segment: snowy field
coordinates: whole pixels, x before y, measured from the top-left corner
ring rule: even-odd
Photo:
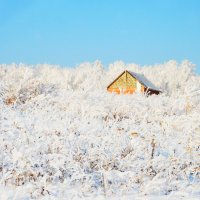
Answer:
[[[84,63],[74,68],[62,68],[58,66],[40,65],[33,66],[19,65],[0,65],[0,200],[20,200],[39,199],[44,200],[59,199],[112,200],[168,200],[187,199],[195,200],[200,199],[200,77],[194,73],[194,65],[188,61],[180,63],[172,61],[159,65],[141,67],[135,64],[126,64],[119,62],[110,65],[108,69],[104,69],[100,61],[92,63]],[[160,95],[147,97],[143,94],[125,95],[117,95],[105,92],[107,85],[115,79],[124,69],[143,74],[159,88],[164,92]]]

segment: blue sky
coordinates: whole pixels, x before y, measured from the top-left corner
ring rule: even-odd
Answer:
[[[181,60],[188,59],[197,65],[197,71],[200,72],[200,0],[0,0],[0,63],[4,63],[21,62],[29,64],[44,63],[55,64],[59,64],[63,66],[74,66],[80,63],[87,61],[101,60],[103,64],[107,65],[117,60],[122,60],[129,63],[132,62],[143,65],[147,65],[161,63],[171,59]]]

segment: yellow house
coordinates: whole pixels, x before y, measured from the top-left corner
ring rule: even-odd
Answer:
[[[125,94],[132,94],[136,92],[141,92],[151,94],[159,94],[161,91],[156,88],[150,81],[146,79],[143,75],[135,73],[125,70],[107,87],[107,91],[112,92],[114,92],[118,94],[122,93]]]

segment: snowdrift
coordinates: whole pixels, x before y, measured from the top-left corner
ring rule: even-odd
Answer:
[[[62,68],[58,66],[43,65],[29,66],[22,64],[0,65],[0,199],[7,199],[11,198],[20,199],[98,199],[102,198],[111,199],[118,197],[129,199],[134,196],[146,196],[162,197],[166,196],[199,199],[200,193],[200,77],[194,73],[194,65],[187,60],[180,63],[172,61],[159,65],[141,67],[135,64],[125,64],[120,61],[110,65],[108,69],[104,69],[100,61],[92,63],[84,63],[74,68]],[[125,95],[119,95],[107,93],[106,86],[125,69],[143,74],[159,88],[164,92],[160,96],[153,95],[148,97],[143,94]]]

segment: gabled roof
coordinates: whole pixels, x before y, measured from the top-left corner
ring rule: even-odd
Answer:
[[[127,72],[137,79],[139,82],[147,88],[158,91],[161,91],[151,82],[142,74],[134,73],[136,72],[127,71]]]
[[[119,78],[126,72],[128,72],[131,76],[135,78],[143,85],[147,88],[151,90],[157,91],[161,92],[156,86],[147,79],[146,78],[144,75],[133,72],[126,70],[122,72],[113,82],[109,84],[107,88],[109,87]]]
[[[106,87],[108,88],[116,81],[128,70],[126,70],[124,71],[116,78]]]

